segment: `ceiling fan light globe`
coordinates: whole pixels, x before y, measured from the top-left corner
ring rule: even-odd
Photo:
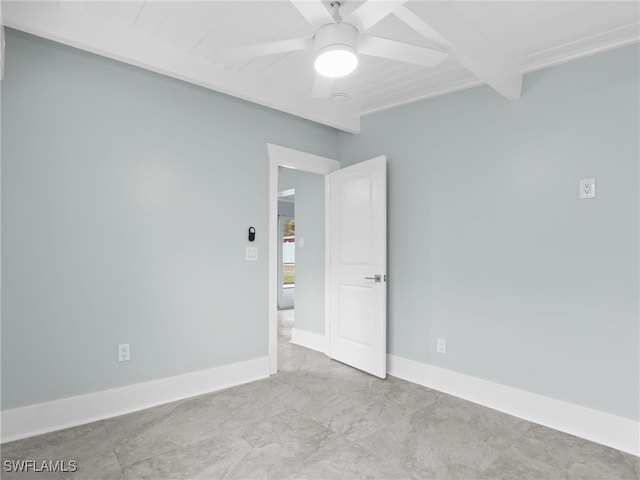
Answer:
[[[358,57],[354,48],[346,45],[333,45],[322,49],[317,53],[314,65],[316,72],[321,75],[332,78],[338,78],[352,73],[356,68],[358,64]]]

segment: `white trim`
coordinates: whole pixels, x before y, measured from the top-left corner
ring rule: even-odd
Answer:
[[[330,315],[329,315],[331,304],[329,295],[331,283],[331,242],[330,213],[331,191],[330,187],[331,183],[329,175],[325,175],[325,180],[325,299],[324,303],[325,313],[325,345],[324,350],[328,356],[331,356],[331,345],[330,341],[331,335]]]
[[[608,31],[600,33],[545,50],[532,53],[518,59],[514,60],[513,64],[525,74],[563,64],[637,43],[639,40],[638,35],[639,21],[628,25],[614,28]],[[476,87],[486,83],[475,77],[465,79],[458,84],[447,86],[408,98],[404,98],[399,100],[358,111],[358,114],[362,117],[412,103]]]
[[[267,356],[255,359],[136,384],[2,411],[1,416],[2,431],[1,442],[3,443],[92,422],[215,391],[269,377],[269,360]]]
[[[583,38],[530,54],[520,59],[516,63],[521,66],[523,73],[528,73],[566,63],[637,43],[640,41],[638,34],[640,22],[636,21],[628,25],[618,27]]]
[[[326,335],[316,333],[300,329],[293,327],[291,331],[291,343],[314,350],[324,353],[326,353],[327,342]]]
[[[455,372],[390,354],[387,354],[388,373],[392,375],[517,417],[567,433],[635,455],[640,457],[640,445],[638,436],[640,429],[639,422],[585,407]]]
[[[295,189],[293,188],[291,189],[290,189],[278,192],[278,195],[279,201],[286,201],[288,200],[281,198],[295,195]]]
[[[277,227],[278,197],[278,166],[287,167],[317,174],[326,175],[340,167],[340,163],[335,160],[282,146],[267,143],[269,162],[269,197],[268,202],[269,208],[268,229],[268,336],[270,365],[269,371],[272,375],[277,373],[277,263],[278,235]],[[327,256],[324,263],[328,262]]]

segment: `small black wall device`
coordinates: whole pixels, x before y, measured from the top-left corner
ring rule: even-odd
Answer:
[[[252,242],[255,240],[255,228],[253,227],[249,227],[248,232],[248,239],[251,243]]]

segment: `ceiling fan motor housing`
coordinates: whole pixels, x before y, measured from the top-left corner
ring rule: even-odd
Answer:
[[[336,49],[345,49],[352,50],[355,54],[358,36],[358,31],[356,27],[348,23],[331,23],[323,26],[318,29],[314,36],[314,43],[316,55],[319,55],[325,51]]]

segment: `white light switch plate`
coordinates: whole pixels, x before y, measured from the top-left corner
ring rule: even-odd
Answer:
[[[245,252],[245,259],[248,261],[256,261],[258,258],[258,251],[257,247],[246,247]]]
[[[582,199],[591,198],[595,198],[595,178],[590,178],[588,179],[584,179],[580,180],[579,185],[579,198]]]
[[[444,354],[446,354],[446,348],[447,344],[446,339],[438,338],[437,341],[437,353]]]

